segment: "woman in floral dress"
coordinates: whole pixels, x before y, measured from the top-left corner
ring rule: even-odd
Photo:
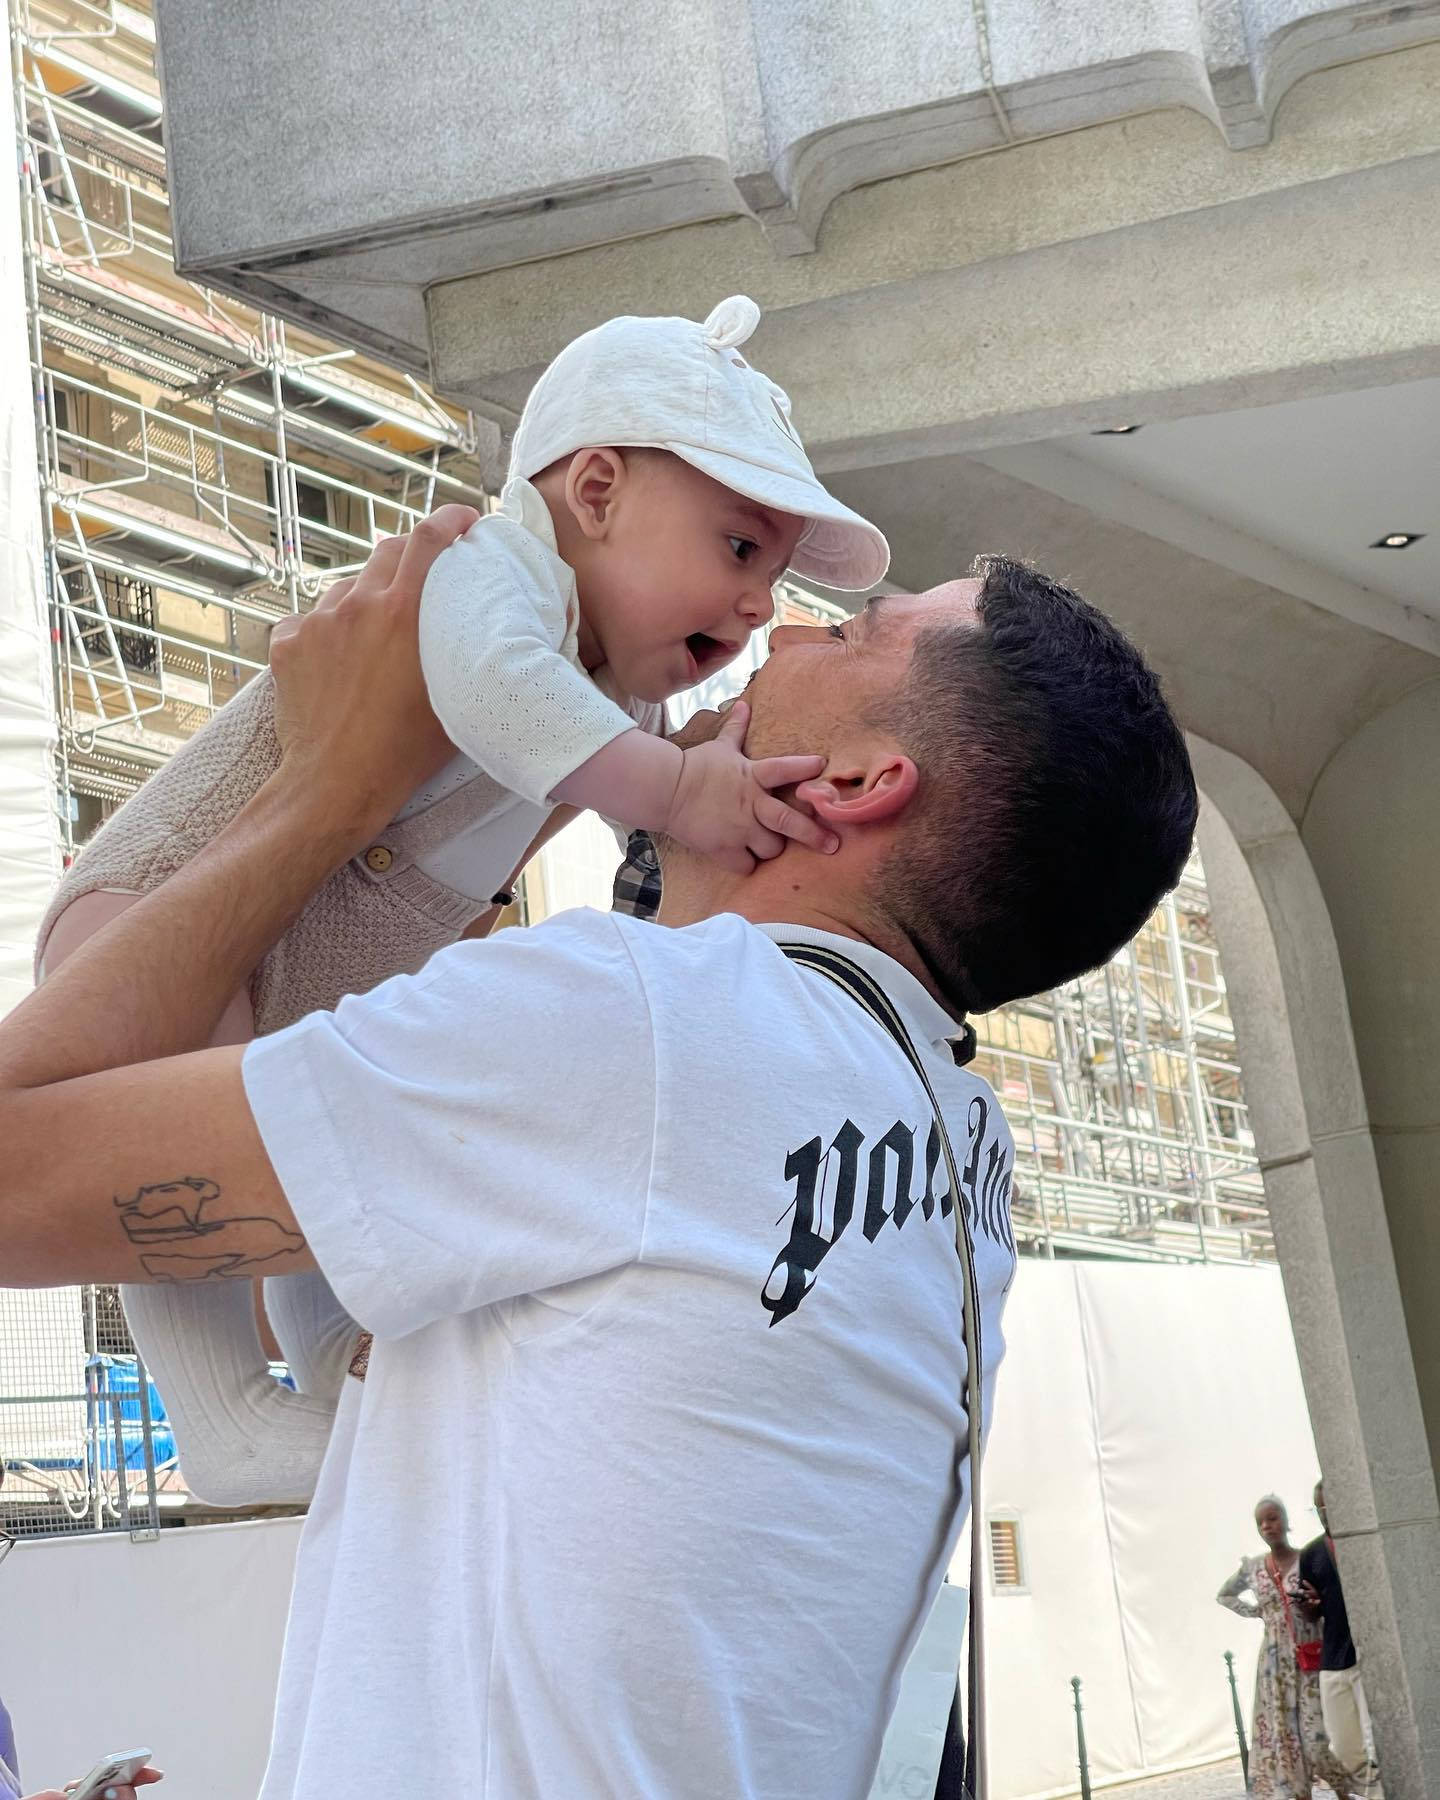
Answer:
[[[1269,1494],[1257,1504],[1254,1521],[1267,1550],[1263,1555],[1242,1558],[1238,1571],[1218,1590],[1217,1601],[1242,1617],[1262,1619],[1265,1636],[1257,1667],[1249,1774],[1254,1800],[1309,1800],[1314,1782],[1323,1782],[1343,1798],[1355,1791],[1329,1748],[1321,1708],[1318,1667],[1319,1622],[1308,1619],[1299,1601],[1299,1553],[1288,1541],[1288,1513],[1279,1498]],[[1296,1648],[1311,1642],[1317,1649],[1305,1654],[1315,1667],[1302,1668]]]

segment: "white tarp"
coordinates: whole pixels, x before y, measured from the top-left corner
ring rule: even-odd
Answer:
[[[992,1787],[997,1800],[1073,1790],[1077,1784],[1070,1676],[1082,1676],[1093,1777],[1098,1783],[1234,1753],[1222,1651],[1236,1651],[1247,1718],[1259,1628],[1216,1606],[1214,1589],[1257,1544],[1250,1515],[1255,1499],[1273,1487],[1290,1502],[1297,1538],[1319,1529],[1305,1509],[1317,1470],[1278,1275],[1276,1271],[1025,1262],[1005,1321],[1011,1350],[999,1383],[997,1421],[986,1463],[987,1511],[1017,1520],[1025,1592],[987,1596]],[[165,1531],[159,1543],[133,1544],[123,1535],[23,1543],[0,1567],[0,1691],[14,1716],[27,1782],[38,1786],[74,1776],[104,1751],[148,1743],[170,1775],[166,1790],[194,1800],[250,1800],[263,1765],[298,1523],[287,1521]],[[886,1800],[907,1800],[920,1776],[893,1761],[881,1772]],[[962,1548],[951,1579],[968,1582],[968,1556]],[[694,1570],[698,1604],[703,1604],[704,1560]]]
[[[989,1595],[988,1652],[993,1784],[998,1800],[1074,1788],[1077,1782],[1071,1676],[1081,1676],[1092,1775],[1096,1783],[1236,1753],[1223,1651],[1234,1650],[1247,1726],[1260,1628],[1217,1606],[1213,1593],[1245,1555],[1261,1548],[1251,1519],[1255,1500],[1274,1489],[1288,1502],[1297,1543],[1320,1530],[1309,1504],[1318,1470],[1279,1273],[1273,1268],[1216,1268],[1028,1262],[1021,1266],[1005,1321],[1009,1352],[998,1383],[996,1423],[986,1458],[986,1514],[1013,1514],[1018,1522],[1025,1592]]]
[[[31,990],[31,962],[37,925],[60,874],[60,839],[56,815],[53,752],[56,730],[50,643],[44,587],[40,505],[22,268],[18,188],[7,160],[0,186],[0,1016]],[[7,146],[16,144],[12,83],[0,81],[0,131]]]
[[[572,908],[585,906],[604,911],[610,911],[612,883],[623,856],[614,833],[596,814],[586,812],[566,826],[542,850],[538,857],[542,902],[533,917],[549,916]]]
[[[157,1542],[133,1543],[125,1533],[22,1541],[0,1566],[0,1693],[12,1715],[26,1792],[75,1779],[107,1751],[151,1747],[173,1800],[253,1800],[263,1771],[299,1521],[290,1519],[165,1531]]]

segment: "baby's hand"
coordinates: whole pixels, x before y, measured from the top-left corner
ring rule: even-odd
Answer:
[[[686,749],[665,831],[734,872],[748,874],[759,860],[776,857],[789,839],[826,854],[838,849],[840,839],[826,827],[768,791],[816,777],[824,768],[824,756],[792,755],[750,761],[741,749],[751,713],[747,703],[737,700],[714,740]]]

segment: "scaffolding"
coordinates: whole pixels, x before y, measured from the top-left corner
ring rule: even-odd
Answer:
[[[67,854],[259,669],[273,621],[312,602],[330,580],[363,564],[378,538],[406,531],[440,499],[484,504],[473,419],[437,401],[414,379],[178,278],[174,268],[152,23],[147,11],[112,0],[14,0],[11,16],[26,284],[61,735],[59,782]]]
[[[59,718],[57,793],[67,856],[264,665],[269,627],[445,498],[485,506],[474,422],[403,374],[181,279],[174,271],[152,22],[145,8],[118,0],[10,0],[25,280]],[[1037,1255],[1241,1262],[1274,1255],[1201,867],[1197,859],[1133,944],[1108,966],[1059,992],[981,1018],[978,1068],[1002,1099],[1016,1139],[1013,1215],[1020,1250]],[[149,1532],[201,1510],[185,1490],[162,1405],[133,1350],[113,1289],[80,1288],[31,1295],[0,1291],[0,1533],[114,1529]],[[606,905],[614,857],[602,833],[545,852],[512,917],[535,920],[588,885]],[[832,604],[788,587],[779,608],[786,621],[841,618]],[[692,700],[714,705],[756,666],[760,644]]]
[[[1272,1259],[1275,1252],[1199,854],[1136,938],[1109,964],[1060,990],[997,1010],[976,1020],[980,1048],[975,1063],[1001,1100],[1017,1143],[1011,1210],[1019,1248],[1043,1255],[1232,1263]]]

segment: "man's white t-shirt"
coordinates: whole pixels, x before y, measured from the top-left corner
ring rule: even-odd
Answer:
[[[831,944],[872,971],[906,1019],[946,1113],[976,1243],[989,1407],[1014,1256],[1008,1209],[1012,1140],[991,1090],[949,1055],[954,1023],[909,974],[874,948],[791,926],[756,927],[728,914],[679,931],[585,910],[439,953],[424,968],[248,1047],[243,1074],[258,1127],[303,1232],[343,1305],[376,1336],[366,1380],[347,1384],[299,1558],[264,1800],[323,1800],[379,1787],[498,1800],[859,1800],[868,1790],[903,1664],[948,1563],[969,1497],[957,1491],[957,1451],[965,1436],[960,1276],[945,1170],[924,1092],[896,1045],[833,983],[784,959],[776,940]]]

